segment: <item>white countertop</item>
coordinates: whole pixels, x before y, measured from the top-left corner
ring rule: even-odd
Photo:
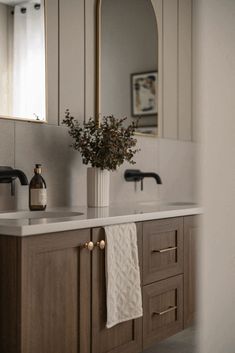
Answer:
[[[65,231],[79,229],[98,227],[108,225],[132,222],[136,222],[168,218],[201,214],[203,209],[195,204],[174,203],[176,204],[162,204],[151,202],[144,203],[125,205],[119,205],[102,208],[93,208],[81,207],[65,208],[46,210],[49,211],[60,211],[69,212],[74,211],[83,213],[83,215],[70,217],[51,218],[29,219],[4,219],[0,218],[0,235],[20,236],[20,237],[50,233]],[[1,217],[4,213],[0,213]]]

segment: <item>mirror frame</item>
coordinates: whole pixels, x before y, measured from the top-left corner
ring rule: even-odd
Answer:
[[[0,121],[1,119],[3,120],[21,122],[29,122],[39,124],[48,124],[48,79],[47,70],[48,70],[47,66],[48,62],[47,51],[47,44],[48,46],[47,39],[47,19],[48,21],[47,14],[47,1],[50,1],[48,0],[43,0],[44,2],[44,20],[45,40],[45,112],[46,110],[45,120],[36,120],[28,118],[24,118],[9,116],[0,115]]]
[[[101,14],[102,0],[96,0],[95,15],[95,120],[98,126],[100,125],[101,117]],[[159,116],[158,119],[158,123],[157,128],[158,130],[156,134],[152,133],[153,134],[142,133],[137,131],[136,130],[135,135],[148,137],[160,137],[159,130]],[[154,13],[156,20],[158,31],[158,38],[159,36],[159,31],[157,17],[154,8],[153,2],[154,1],[150,0],[151,2]],[[157,55],[159,60],[159,49]],[[159,40],[158,42],[158,48],[159,46]]]

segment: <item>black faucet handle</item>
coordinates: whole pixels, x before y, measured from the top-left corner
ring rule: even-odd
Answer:
[[[142,176],[142,174],[140,170],[136,169],[127,169],[124,174],[124,177],[126,181],[139,181],[143,179]]]
[[[28,180],[24,172],[18,169],[13,169],[12,167],[4,166],[0,166],[0,183],[10,183],[16,179],[17,178],[19,178],[21,185],[28,185]]]
[[[12,177],[10,177],[5,175],[4,176],[5,172],[12,171],[13,169],[12,167],[6,166],[0,166],[0,183],[7,184],[12,182]],[[4,172],[2,176],[1,173],[1,172]]]

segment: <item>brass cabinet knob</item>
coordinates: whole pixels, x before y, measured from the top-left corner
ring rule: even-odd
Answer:
[[[106,245],[104,240],[100,240],[102,241],[96,243],[97,247],[99,247],[102,251],[105,247],[105,245]]]
[[[94,244],[91,240],[90,242],[88,242],[84,244],[84,248],[89,249],[87,250],[92,251],[94,248]]]

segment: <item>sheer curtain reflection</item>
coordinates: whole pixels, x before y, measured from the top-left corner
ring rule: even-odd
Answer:
[[[44,14],[44,4],[38,1],[37,4],[34,2],[26,2],[15,6],[14,11],[14,24],[13,47],[13,115],[17,117],[23,117],[38,120],[36,119],[45,120],[45,45]]]

